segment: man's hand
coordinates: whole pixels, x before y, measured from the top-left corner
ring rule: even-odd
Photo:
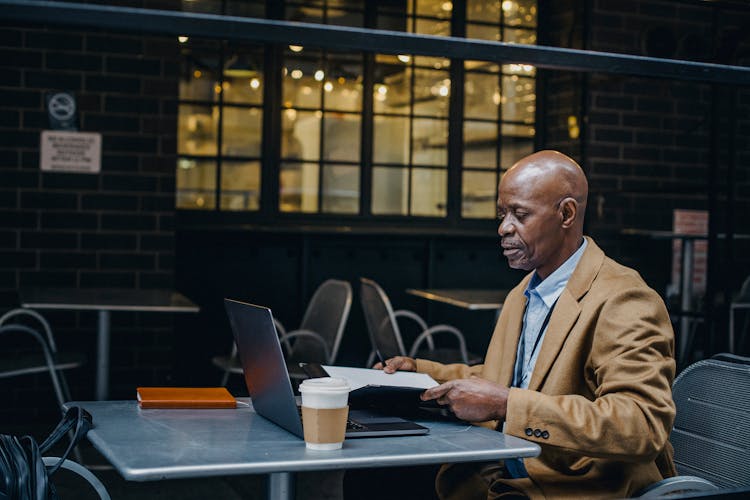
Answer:
[[[421,396],[421,400],[436,400],[440,404],[449,406],[455,415],[460,419],[473,422],[504,419],[506,414],[509,388],[474,376],[468,379],[453,380],[427,390]]]
[[[398,356],[385,360],[385,366],[380,361],[373,366],[374,369],[381,369],[387,373],[394,373],[397,371],[409,371],[413,372],[416,371],[416,361],[412,358],[401,356]]]

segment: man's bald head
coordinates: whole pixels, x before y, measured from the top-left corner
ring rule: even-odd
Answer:
[[[504,174],[500,183],[498,202],[498,214],[500,218],[499,234],[502,238],[502,247],[511,267],[528,270],[535,269],[543,279],[564,262],[581,244],[583,233],[583,221],[589,186],[582,170],[574,160],[559,152],[546,150],[535,153],[520,160]]]

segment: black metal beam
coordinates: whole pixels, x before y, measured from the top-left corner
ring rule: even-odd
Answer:
[[[303,45],[324,48],[395,54],[403,53],[452,58],[528,64],[547,69],[571,71],[599,72],[745,86],[750,84],[750,68],[743,67],[551,47],[536,46],[369,29],[175,11],[29,0],[0,0],[0,19],[28,22],[168,35],[179,35],[256,42]]]

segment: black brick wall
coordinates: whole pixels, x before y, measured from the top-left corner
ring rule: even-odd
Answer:
[[[176,154],[177,40],[64,29],[58,27],[0,24],[0,238],[0,311],[16,305],[16,290],[26,286],[169,288],[174,287],[174,170]],[[111,397],[132,398],[135,385],[163,383],[171,376],[174,362],[174,324],[182,321],[167,314],[112,313],[111,376]],[[79,130],[103,134],[102,169],[99,175],[40,172],[38,162],[39,133],[48,126],[43,96],[49,90],[70,90],[77,97]],[[84,350],[89,358],[85,367],[68,373],[75,399],[93,398],[96,313],[45,312],[56,329],[56,338],[62,349]],[[56,412],[47,376],[0,379],[0,390],[6,403],[0,409],[0,421]],[[21,343],[11,339],[11,345],[20,349]]]

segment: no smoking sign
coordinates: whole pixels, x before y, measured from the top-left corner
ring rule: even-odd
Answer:
[[[77,130],[77,109],[75,97],[70,92],[51,92],[46,94],[46,102],[50,128],[54,130]]]

